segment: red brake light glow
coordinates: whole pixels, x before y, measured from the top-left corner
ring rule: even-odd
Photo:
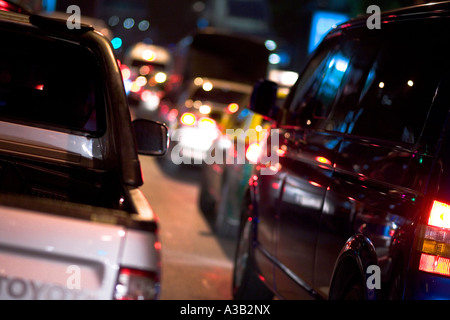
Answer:
[[[417,249],[420,254],[420,259],[418,269],[422,271],[445,276],[450,276],[450,205],[439,201],[434,200],[428,218],[427,225],[421,225],[418,234],[418,242]]]
[[[19,6],[13,3],[5,1],[0,0],[0,10],[4,11],[8,11],[22,13],[27,13],[26,10]]]
[[[157,273],[153,272],[127,268],[120,268],[119,274],[115,290],[114,297],[117,300],[151,300],[157,298],[159,291],[159,281]]]
[[[436,201],[434,201],[433,204],[429,217],[428,221],[428,225],[437,227],[450,229],[450,205],[447,204],[442,202]]]
[[[319,156],[315,158],[316,161],[322,164],[331,165],[331,161],[324,157],[320,156]]]
[[[419,270],[427,272],[439,274],[447,276],[450,276],[450,259],[438,256],[426,254],[422,253],[420,259],[419,266]]]

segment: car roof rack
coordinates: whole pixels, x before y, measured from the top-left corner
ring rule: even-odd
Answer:
[[[94,26],[83,23],[80,23],[80,28],[69,29],[67,25],[67,20],[47,17],[39,15],[30,15],[29,20],[31,24],[41,29],[51,31],[69,33],[78,34],[82,34],[86,32],[94,30]]]

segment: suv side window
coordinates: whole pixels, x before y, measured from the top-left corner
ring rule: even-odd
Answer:
[[[407,29],[402,33],[392,34],[386,25],[384,32],[378,36],[384,40],[378,51],[377,57],[366,78],[358,103],[358,108],[355,112],[354,125],[348,132],[352,134],[406,144],[413,144],[417,142],[423,128],[445,65],[443,54],[446,50],[441,41],[433,37],[433,32],[429,33]]]
[[[344,78],[339,89],[339,93],[332,108],[324,121],[315,126],[319,129],[343,133],[347,133],[352,127],[355,114],[363,87],[377,54],[378,45],[376,39],[372,38],[362,37],[358,34],[349,34],[343,38],[341,50],[347,58],[347,67]]]
[[[372,51],[367,52],[367,45],[363,45],[358,38],[344,39],[340,41],[332,40],[322,51],[318,51],[303,73],[295,88],[295,93],[288,102],[290,115],[284,120],[285,124],[311,128],[315,129],[345,133],[350,126],[353,119],[355,108],[366,76],[373,60],[373,55]]]
[[[286,124],[295,125],[316,129],[344,133],[351,129],[360,96],[369,73],[377,54],[378,47],[377,42],[373,37],[365,38],[353,33],[339,37],[340,41],[332,41],[321,53],[320,50],[309,64],[300,78],[295,88],[295,93],[290,101],[291,122],[287,119]]]
[[[400,38],[399,32],[389,31],[389,26],[385,26],[381,32],[371,31],[349,31],[337,41],[331,41],[320,49],[306,67],[286,103],[287,109],[283,110],[281,125],[291,125],[336,132],[406,144],[415,144],[421,134],[439,82],[449,66],[445,58],[449,41],[441,34],[431,33],[419,25],[415,31],[408,23]]]
[[[334,56],[338,41],[338,38],[330,40],[325,46],[320,47],[303,71],[286,102],[281,121],[282,125],[306,126],[311,125],[311,121],[316,118],[320,119],[324,117],[332,103],[334,101],[336,86],[340,80],[338,68],[344,68],[345,61]],[[328,82],[329,78],[333,81]]]

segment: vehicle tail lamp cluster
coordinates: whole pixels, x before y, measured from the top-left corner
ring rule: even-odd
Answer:
[[[157,298],[159,291],[159,284],[158,273],[128,268],[120,268],[119,274],[115,289],[114,298],[117,300],[153,300]]]
[[[418,249],[420,253],[419,270],[427,272],[446,276],[450,276],[450,205],[439,201],[434,201],[428,218],[427,225],[422,225],[419,231]]]

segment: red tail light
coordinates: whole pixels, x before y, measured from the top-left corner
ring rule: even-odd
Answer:
[[[419,269],[419,270],[448,276],[450,275],[450,259],[432,255],[424,254],[422,253],[420,258]]]
[[[114,298],[117,300],[151,300],[156,299],[159,293],[159,278],[157,273],[153,272],[121,267],[115,289]]]
[[[434,201],[428,217],[427,224],[420,226],[418,244],[417,249],[420,253],[419,270],[432,273],[448,276],[450,276],[450,205],[439,201]]]
[[[436,201],[434,201],[433,204],[432,209],[430,213],[428,221],[428,225],[433,226],[450,229],[450,205],[447,204],[442,202]]]

